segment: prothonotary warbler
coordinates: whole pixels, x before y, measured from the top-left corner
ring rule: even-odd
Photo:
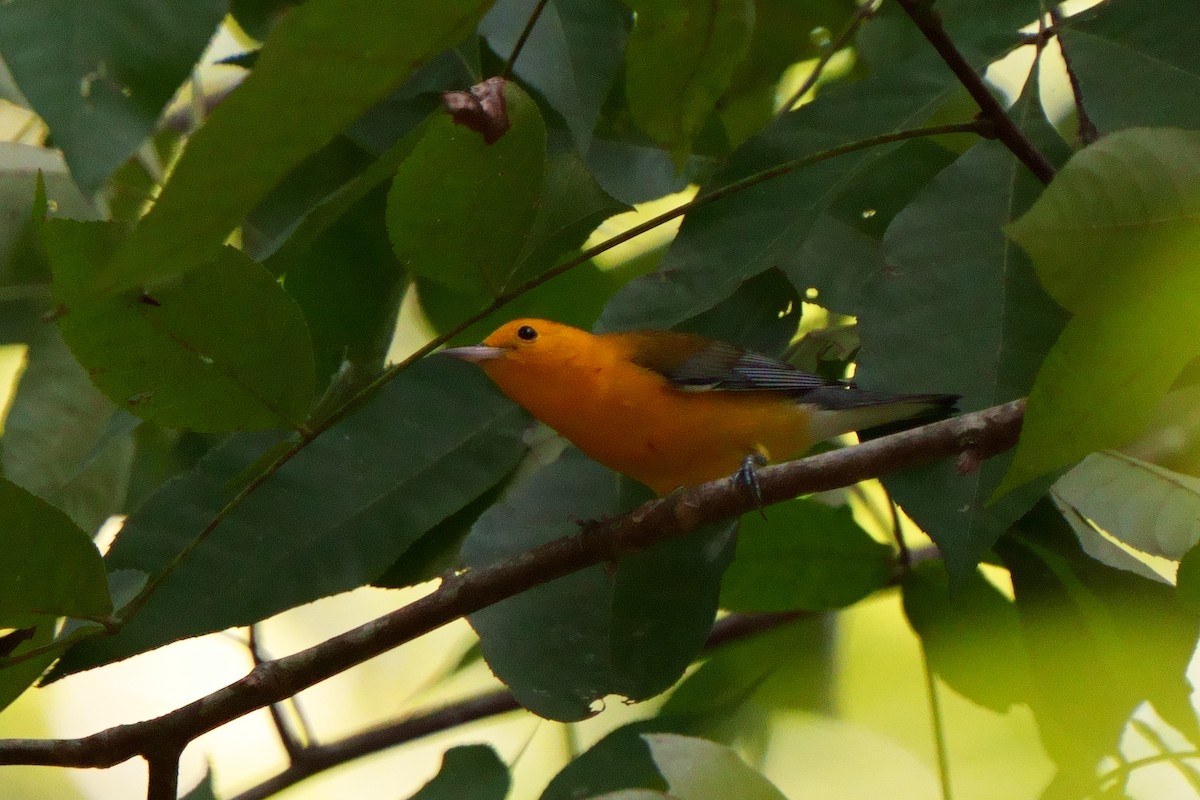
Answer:
[[[818,442],[838,435],[950,409],[958,396],[937,394],[889,395],[862,390],[849,382],[831,381],[798,369],[792,365],[699,335],[669,331],[647,331],[595,334],[546,319],[518,319],[501,326],[478,345],[446,349],[442,353],[477,364],[506,395],[598,462],[635,479],[661,495],[678,488],[732,475],[747,478],[756,492],[753,464],[794,457]]]

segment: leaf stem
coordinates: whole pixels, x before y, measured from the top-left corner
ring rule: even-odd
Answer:
[[[499,75],[506,80],[510,78],[516,61],[524,47],[531,33],[549,0],[538,0],[518,38],[511,53]]]
[[[777,119],[786,115],[817,82],[834,55],[844,49],[860,26],[876,12],[876,0],[860,0],[853,15],[836,39],[827,45],[812,70],[800,86],[782,106],[776,114]]]
[[[931,721],[933,730],[935,743],[939,778],[943,800],[953,800],[946,733],[935,675],[929,664],[928,655],[922,646],[922,657],[930,706]]]

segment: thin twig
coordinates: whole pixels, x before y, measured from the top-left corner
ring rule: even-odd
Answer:
[[[922,656],[927,689],[930,705],[930,711],[935,743],[938,771],[942,794],[942,800],[953,800],[947,742],[942,712],[935,677],[929,663],[927,651],[922,647]]]
[[[1079,142],[1084,145],[1090,145],[1099,138],[1099,132],[1096,126],[1088,114],[1084,105],[1082,91],[1078,76],[1073,67],[1063,37],[1059,34],[1058,39],[1060,51],[1071,89],[1077,116]],[[1053,26],[1058,29],[1062,24],[1063,18],[1056,4],[1051,6],[1050,13]]]
[[[1118,766],[1100,776],[1097,783],[1102,790],[1109,788],[1104,785],[1121,779],[1127,780],[1134,771],[1144,767],[1166,762],[1176,765],[1187,760],[1200,760],[1200,751],[1192,750],[1189,751],[1162,752],[1158,754],[1129,761],[1121,760]]]
[[[236,800],[261,800],[323,771],[358,758],[446,730],[520,709],[519,705],[508,690],[499,690],[410,716],[398,721],[376,727],[333,742],[306,747],[301,758],[292,761],[286,769],[231,799]]]
[[[1027,137],[1016,124],[948,36],[937,13],[933,8],[933,0],[896,0],[977,103],[983,117],[991,121],[995,127],[996,137],[1005,144],[1042,183],[1049,185],[1055,174],[1055,168]]]
[[[142,754],[159,752],[163,741],[185,742],[272,703],[277,702],[459,618],[534,587],[592,565],[613,561],[662,541],[682,537],[699,526],[754,510],[760,503],[728,479],[683,489],[650,501],[620,517],[590,525],[574,536],[561,538],[492,565],[448,575],[437,590],[393,612],[299,652],[257,666],[249,675],[196,701],[151,720],[111,728],[77,740],[0,740],[0,764],[26,764],[77,767],[108,767]],[[969,447],[985,458],[1014,446],[1024,414],[1025,400],[1019,400],[883,437],[858,445],[760,469],[761,504],[778,503],[802,494],[828,490],[953,455]]]
[[[538,0],[517,40],[512,51],[499,76],[507,80],[511,76],[513,68],[531,33],[549,0]]]
[[[776,119],[788,113],[817,82],[834,55],[844,49],[860,26],[875,13],[876,7],[874,0],[861,0],[850,20],[836,38],[825,47],[814,67],[801,85],[783,105],[776,114]]]
[[[308,731],[303,739],[293,728],[283,705],[284,702],[296,702],[293,696],[286,701],[269,704],[268,710],[280,741],[291,763],[295,763],[312,740]],[[270,659],[262,648],[257,625],[250,625],[248,647],[251,653],[254,665],[256,668]]]
[[[508,690],[499,690],[469,698],[434,709],[422,711],[334,742],[306,748],[301,758],[294,761],[283,771],[238,795],[230,800],[260,800],[335,766],[430,735],[476,721],[519,710],[520,706]],[[730,614],[715,623],[703,650],[710,652],[732,642],[740,641],[774,629],[808,615],[804,612]]]

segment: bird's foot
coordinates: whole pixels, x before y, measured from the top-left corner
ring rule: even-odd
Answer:
[[[761,489],[757,474],[757,468],[767,464],[767,458],[762,452],[756,452],[745,456],[740,467],[732,477],[733,483],[743,489],[753,501],[761,516],[766,519]]]

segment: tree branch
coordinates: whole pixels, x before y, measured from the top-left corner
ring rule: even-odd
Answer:
[[[78,740],[0,740],[0,764],[24,764],[106,768],[136,756],[161,752],[163,741],[187,742],[226,723],[285,698],[452,621],[548,581],[685,534],[698,526],[756,509],[758,503],[730,480],[719,480],[659,497],[617,518],[589,526],[575,536],[561,538],[493,565],[447,575],[438,590],[404,607],[298,653],[258,665],[247,676],[203,698],[152,720],[115,727]],[[1026,403],[1019,400],[880,438],[859,445],[760,469],[762,500],[770,505],[802,494],[832,489],[969,450],[977,461],[1010,448],[1017,440]]]
[[[1084,104],[1080,82],[1078,76],[1073,67],[1066,45],[1063,40],[1062,36],[1058,36],[1059,48],[1072,92],[1075,107],[1077,115],[1079,140],[1085,146],[1094,143],[1099,137],[1099,131],[1087,112]],[[1061,26],[1063,19],[1057,4],[1051,6],[1050,12],[1052,21],[1055,28]]]
[[[1008,114],[946,33],[940,17],[934,9],[934,0],[896,0],[977,103],[983,117],[994,125],[996,137],[1008,147],[1043,184],[1050,184],[1055,174],[1055,168],[1025,135]]]
[[[289,767],[230,800],[262,800],[322,771],[374,753],[465,724],[521,709],[509,690],[502,689],[473,697],[387,723],[337,741],[305,748]],[[809,614],[804,611],[731,614],[717,621],[705,646],[705,652],[775,629]]]

